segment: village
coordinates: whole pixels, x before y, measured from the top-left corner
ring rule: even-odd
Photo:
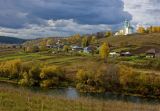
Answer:
[[[119,31],[114,33],[112,32],[104,32],[106,33],[101,32],[94,34],[81,36],[78,34],[71,36],[73,37],[63,38],[52,38],[36,40],[30,41],[26,43],[19,47],[23,47],[24,51],[29,52],[38,52],[42,50],[47,50],[51,51],[48,53],[57,54],[65,54],[67,53],[73,55],[71,54],[88,55],[94,55],[99,53],[99,49],[100,49],[103,38],[109,38],[110,36],[115,39],[121,38],[121,36],[125,37],[127,40],[127,38],[131,38],[130,36],[137,34],[139,34],[141,35],[146,33],[149,29],[150,28],[146,29],[142,27],[138,27],[137,29],[134,29],[129,21],[125,20],[124,25]],[[108,43],[108,45],[110,49],[109,56],[112,57],[127,57],[136,56],[150,58],[159,58],[160,56],[160,51],[159,47],[146,46],[137,48],[139,47],[133,49],[130,44],[126,42],[122,42],[121,45],[121,47],[116,47],[111,45],[113,44]],[[153,26],[151,30],[153,30],[154,32]],[[14,44],[13,47],[16,47]],[[105,41],[103,42],[107,42],[109,41]],[[159,30],[158,28],[158,30],[157,33]]]
[[[71,54],[86,55],[95,55],[99,53],[99,50],[103,42],[102,40],[106,38],[110,38],[111,37],[118,40],[118,38],[121,38],[121,36],[127,39],[128,38],[133,35],[133,39],[135,34],[148,34],[149,30],[150,30],[153,32],[159,32],[159,27],[150,27],[145,29],[144,27],[139,27],[136,29],[133,28],[130,22],[126,20],[124,23],[124,25],[119,31],[115,32],[114,33],[110,31],[106,32],[99,32],[96,34],[84,35],[82,36],[78,34],[76,34],[70,37],[58,37],[42,39],[39,39],[25,42],[24,44],[1,44],[0,47],[4,50],[1,50],[2,52],[5,50],[16,49],[22,49],[26,52],[30,52],[49,51],[49,53],[54,54],[65,54],[67,53],[73,55]],[[131,48],[131,45],[127,42],[120,42],[121,46],[120,47],[116,47],[111,44],[113,43],[108,43],[109,49],[109,57],[129,57],[136,56],[150,58],[159,58],[160,56],[160,48],[156,46],[157,47],[151,46],[147,46],[136,48]],[[104,42],[109,42],[105,40]],[[4,49],[2,48],[5,47]]]

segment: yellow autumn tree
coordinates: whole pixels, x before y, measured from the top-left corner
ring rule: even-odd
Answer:
[[[121,83],[124,87],[128,87],[126,86],[133,81],[135,76],[135,75],[132,68],[130,67],[128,67],[124,65],[120,65],[119,68],[119,73],[120,85]]]
[[[139,28],[138,26],[137,32],[143,34],[146,32],[145,28],[141,26]]]
[[[108,43],[105,43],[105,42],[101,45],[100,50],[100,52],[99,52],[102,59],[104,59],[104,62],[106,62],[108,56],[110,51]]]
[[[82,40],[81,44],[83,48],[84,47],[87,47],[89,45],[88,40],[88,38],[87,37],[83,37]]]
[[[90,43],[92,45],[96,45],[98,42],[97,38],[95,37],[97,36],[92,36]]]
[[[59,67],[54,65],[51,66],[46,66],[41,69],[40,77],[42,81],[40,85],[42,87],[53,87],[59,85],[60,81],[61,83],[64,78],[64,74],[63,70]]]
[[[105,35],[106,37],[110,37],[112,34],[112,32],[110,31],[106,32]]]
[[[64,45],[63,50],[68,53],[71,48],[67,45]]]

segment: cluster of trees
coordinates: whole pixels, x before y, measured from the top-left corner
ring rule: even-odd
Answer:
[[[111,31],[107,31],[109,32],[100,33],[100,32],[95,35],[85,35],[81,36],[80,34],[76,34],[66,39],[68,42],[68,43],[73,44],[77,44],[81,43],[82,48],[83,47],[86,47],[90,45],[98,45],[98,39],[96,38],[99,38],[108,37],[113,35]]]
[[[79,69],[76,74],[76,81],[73,81],[78,89],[83,92],[96,92],[115,91],[126,92],[140,94],[145,96],[152,95],[156,96],[160,96],[160,75],[152,74],[147,74],[143,72],[138,72],[134,70],[130,67],[121,64],[117,65],[113,65],[111,64],[109,65],[104,63],[100,64],[93,63],[91,66],[87,66],[84,68]],[[68,79],[65,75],[65,71],[60,67],[53,65],[48,66],[35,61],[31,62],[24,62],[20,60],[9,60],[11,61],[1,62],[0,65],[0,77],[3,77],[8,78],[13,80],[17,80],[20,85],[29,86],[38,86],[48,88],[56,87],[64,85],[68,81],[72,81],[74,77],[68,77]]]
[[[90,70],[87,70],[82,69],[78,70],[76,78],[77,78],[77,82],[78,82],[76,87],[78,87],[76,88],[83,92],[104,92],[105,90],[105,79],[102,77],[104,76],[99,70],[95,72]]]
[[[130,67],[128,67],[124,65],[112,65],[110,66],[105,66],[107,67],[101,66],[99,67],[95,69],[96,68],[83,69],[79,69],[77,73],[77,87],[80,91],[85,92],[96,92],[115,91],[125,92],[139,94],[146,96],[152,96],[150,95],[159,96],[160,94],[160,76],[155,74],[148,74],[140,72],[136,72]]]
[[[119,81],[118,66],[114,65],[107,65],[101,64],[103,65],[99,65],[96,69],[95,66],[90,67],[86,69],[79,69],[76,75],[77,79],[77,89],[78,89],[83,92],[100,92],[111,91],[119,89],[120,86]]]
[[[121,66],[120,67],[119,72],[119,76],[120,84],[123,90],[127,92],[140,94],[145,96],[150,95],[150,96],[154,95],[155,96],[159,96],[160,94],[160,76],[153,73],[154,74],[148,74],[141,72],[137,72],[133,71],[133,69],[129,67],[123,65]]]
[[[105,33],[105,37],[109,37],[113,35],[114,34],[110,31],[109,31]]]
[[[79,43],[77,42],[81,41],[81,35],[80,34],[76,34],[66,39],[68,42],[68,43],[72,44]]]
[[[82,47],[86,47],[90,45],[98,46],[96,45],[98,45],[98,41],[96,37],[97,36],[93,36],[89,37],[86,36],[82,37],[81,44]]]
[[[99,44],[98,39],[96,35],[95,36],[93,35],[87,35],[81,36],[80,34],[76,34],[70,37],[66,38],[62,38],[58,43],[56,39],[50,38],[38,39],[38,40],[26,42],[24,45],[25,46],[24,51],[26,52],[33,53],[41,51],[50,51],[59,53],[60,52],[64,52],[68,53],[71,49],[71,45],[76,45],[80,46],[80,44],[82,48],[88,47],[89,45],[92,54],[97,53],[99,52],[98,47],[100,46],[100,42]],[[104,33],[106,38],[107,37],[108,37],[112,35],[112,32],[108,32]],[[103,47],[106,47],[108,51],[108,44],[103,44]],[[55,48],[53,49],[49,49],[54,46]],[[100,52],[106,52],[104,51],[106,49],[102,49],[103,51]],[[103,54],[104,56],[104,53],[101,53],[101,55]],[[103,58],[107,58],[105,57],[103,56]],[[59,46],[58,44],[60,42]],[[107,54],[106,55],[107,57]]]
[[[25,48],[24,49],[25,52],[34,53],[35,52],[44,51],[48,50],[47,46],[54,46],[52,45],[56,44],[56,40],[52,38],[43,38],[45,39],[40,39],[29,41],[24,44]]]
[[[153,26],[146,28],[142,26],[138,27],[137,32],[139,33],[143,33],[141,34],[146,33],[160,33],[160,26]]]
[[[4,77],[15,80],[13,79],[20,81],[18,82],[20,85],[29,86],[38,86],[50,88],[51,87],[55,87],[61,85],[61,83],[65,81],[65,79],[64,70],[59,67],[54,65],[50,66],[47,66],[34,61],[35,62],[23,62],[20,60],[10,60],[12,61],[8,61],[0,63],[0,77]]]

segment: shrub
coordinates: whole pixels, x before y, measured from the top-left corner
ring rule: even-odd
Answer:
[[[104,65],[100,65],[99,67],[95,68],[94,67],[94,66],[91,67],[86,70],[84,69],[79,69],[76,75],[77,81],[77,86],[76,84],[77,89],[78,89],[83,92],[103,92],[112,87],[113,89],[114,87],[114,83],[116,83],[115,86],[118,82],[118,74],[116,72],[117,67],[115,66],[108,67]]]
[[[1,68],[0,66],[0,75],[3,77],[7,77],[11,79],[13,79],[18,78],[21,71],[21,69],[22,61],[18,59],[14,60],[12,60],[4,62],[0,64]]]
[[[25,72],[22,74],[23,78],[19,80],[18,84],[25,86],[30,86],[29,81],[29,76],[27,72]]]
[[[53,87],[59,85],[60,81],[63,81],[64,79],[64,72],[60,67],[56,66],[52,65],[54,66],[47,66],[43,67],[40,74],[40,78],[42,79],[41,86],[42,87]]]
[[[39,50],[40,50],[38,46],[30,46],[26,47],[26,52],[31,53],[39,52]]]
[[[121,84],[125,87],[127,85],[132,82],[133,78],[134,78],[134,74],[132,68],[130,67],[128,67],[124,65],[120,65],[119,68],[120,84]]]
[[[41,71],[40,66],[35,66],[37,65],[33,66],[28,70],[30,71],[25,72],[21,72],[22,74],[22,78],[19,82],[20,85],[29,86],[39,86],[40,78],[40,73]]]

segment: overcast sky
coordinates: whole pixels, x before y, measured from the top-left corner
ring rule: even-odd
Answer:
[[[159,0],[0,0],[0,35],[11,36],[22,38],[34,38],[38,37],[59,36],[68,36],[77,33],[81,33],[81,34],[97,32],[99,31],[114,30],[118,29],[123,23],[125,19],[130,20],[135,27],[137,24],[142,25],[160,25],[160,4]]]

